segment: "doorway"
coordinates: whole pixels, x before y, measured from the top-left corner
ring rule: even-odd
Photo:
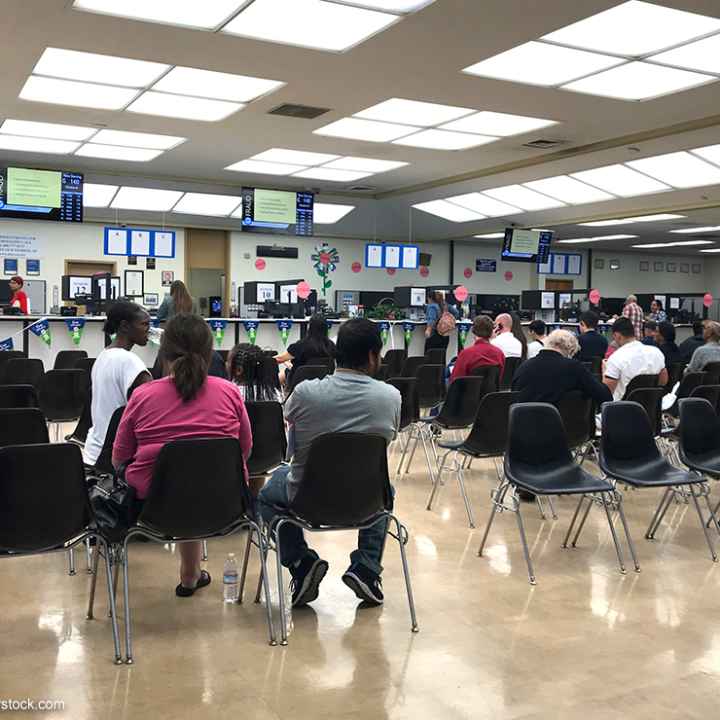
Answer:
[[[227,316],[230,302],[228,281],[230,259],[229,248],[230,244],[229,233],[224,231],[210,230],[188,229],[186,233],[186,271],[185,275],[189,292],[197,302],[201,315],[208,316],[210,311],[209,298],[215,296],[221,297],[223,304],[222,315]]]
[[[116,263],[112,262],[100,262],[77,260],[69,260],[65,259],[65,275],[84,276],[91,276],[98,273],[110,273],[113,277],[117,275]],[[83,305],[78,305],[78,313],[83,314],[87,313],[87,307]],[[65,301],[62,303],[66,306],[76,305],[75,301]]]

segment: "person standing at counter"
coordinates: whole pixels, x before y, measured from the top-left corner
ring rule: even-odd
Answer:
[[[622,316],[628,318],[633,325],[634,335],[637,340],[642,340],[643,336],[643,326],[644,316],[643,311],[637,302],[637,297],[631,294],[627,297],[623,309]]]
[[[9,281],[9,286],[12,293],[9,305],[20,310],[20,314],[25,315],[29,314],[28,298],[26,294],[22,289],[24,285],[24,281],[22,277],[18,276],[12,276]]]
[[[166,295],[157,313],[157,319],[161,321],[170,319],[180,313],[195,313],[196,309],[193,299],[184,283],[179,280],[174,280],[170,286],[170,294]]]
[[[445,334],[444,325],[450,325],[449,318],[443,319],[446,313],[456,321],[458,315],[457,310],[446,303],[442,293],[438,291],[428,293],[425,312],[426,316],[425,343],[425,353],[432,349],[439,349],[446,350],[449,344],[449,335]]]

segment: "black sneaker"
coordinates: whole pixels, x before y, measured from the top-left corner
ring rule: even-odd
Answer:
[[[315,553],[308,553],[296,568],[290,568],[292,579],[290,586],[292,594],[292,607],[299,607],[313,601],[318,597],[320,584],[328,570],[329,566],[327,562],[321,559]]]
[[[363,601],[374,605],[381,605],[384,601],[382,589],[381,577],[362,565],[357,564],[350,567],[342,577],[342,581]]]

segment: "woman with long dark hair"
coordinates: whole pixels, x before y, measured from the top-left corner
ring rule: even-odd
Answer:
[[[277,364],[272,358],[267,356],[258,346],[247,343],[235,345],[228,356],[227,369],[230,380],[237,385],[244,400],[249,402],[266,401],[283,401],[283,396],[281,391]]]
[[[174,280],[170,286],[170,292],[164,299],[158,311],[157,316],[157,320],[168,320],[180,313],[192,313],[196,312],[194,301],[185,284],[180,280]]]
[[[521,343],[522,349],[522,353],[521,357],[523,361],[527,359],[528,353],[528,346],[527,339],[524,332],[520,318],[515,312],[511,312],[510,315],[512,319],[512,329],[511,331],[514,337]]]
[[[328,338],[328,327],[326,319],[322,315],[314,314],[308,322],[306,336],[299,341],[290,345],[285,353],[278,355],[275,359],[278,364],[291,362],[291,372],[304,365],[321,363],[333,366],[336,353],[335,343]]]
[[[117,468],[127,465],[125,475],[127,483],[135,489],[138,502],[144,500],[149,492],[155,462],[164,444],[179,439],[230,437],[238,438],[245,462],[252,448],[252,438],[249,420],[238,388],[225,380],[208,375],[213,339],[207,323],[200,316],[182,313],[168,321],[161,341],[160,354],[167,371],[165,377],[145,385],[135,391],[123,415],[113,448],[113,465]],[[176,596],[187,597],[211,582],[210,576],[200,565],[202,548],[200,542],[178,544],[181,560],[180,583],[176,588]]]

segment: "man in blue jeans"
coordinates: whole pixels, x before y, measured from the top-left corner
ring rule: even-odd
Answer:
[[[337,340],[337,368],[336,373],[320,380],[308,380],[298,385],[285,403],[285,417],[290,425],[294,451],[290,465],[279,468],[258,495],[258,508],[265,522],[270,522],[276,514],[272,506],[288,507],[301,483],[311,443],[317,436],[337,432],[350,432],[380,435],[390,442],[396,435],[400,423],[401,395],[396,388],[372,379],[379,367],[382,342],[378,326],[369,320],[355,318],[341,325]],[[306,544],[302,529],[286,523],[281,529],[282,564],[290,570],[293,608],[304,605],[317,599],[320,584],[328,569],[328,563]],[[358,548],[351,554],[350,565],[341,580],[363,601],[377,605],[382,604],[381,561],[387,523],[380,523],[358,533]]]

